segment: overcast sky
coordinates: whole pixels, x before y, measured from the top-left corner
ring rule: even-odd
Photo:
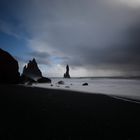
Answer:
[[[35,57],[38,63],[40,68],[45,76],[63,76],[66,64],[70,64],[70,70],[71,76],[107,76],[130,75],[140,75],[140,0],[65,0],[0,0],[0,47],[8,51],[13,55],[14,55],[19,62],[21,72],[23,67],[31,58]]]

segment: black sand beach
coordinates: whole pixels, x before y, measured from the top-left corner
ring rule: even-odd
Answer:
[[[53,140],[61,139],[72,140],[79,140],[83,139],[87,140],[92,139],[98,139],[127,140],[131,140],[140,139],[140,104],[125,101],[113,98],[108,96],[96,94],[89,94],[77,92],[45,89],[28,87],[9,85],[0,85],[0,135],[1,140],[9,139],[7,140],[16,139],[20,140],[24,139]]]

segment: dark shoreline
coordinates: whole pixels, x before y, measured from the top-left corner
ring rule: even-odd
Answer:
[[[0,109],[1,113],[0,128],[0,140],[9,139],[39,139],[45,140],[47,139],[51,140],[64,139],[68,140],[70,139],[74,140],[85,139],[108,139],[117,140],[140,139],[140,104],[125,101],[113,98],[105,95],[97,94],[86,94],[78,92],[70,91],[57,90],[37,88],[28,87],[12,85],[0,85]]]

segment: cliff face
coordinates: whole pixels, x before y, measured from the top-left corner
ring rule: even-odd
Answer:
[[[31,60],[30,60],[28,64],[27,63],[27,67],[26,64],[23,69],[23,74],[21,74],[30,78],[34,78],[32,79],[37,78],[43,77],[42,76],[42,74],[39,68],[35,59]]]
[[[3,84],[1,83],[6,84],[14,84],[19,83],[20,75],[18,71],[19,68],[17,60],[15,60],[12,56],[12,55],[5,51],[1,49],[0,50],[0,83]]]

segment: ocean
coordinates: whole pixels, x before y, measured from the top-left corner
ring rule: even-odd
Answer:
[[[104,78],[84,77],[82,77],[77,78],[72,78],[68,79],[60,78],[50,78],[52,79],[52,83],[50,84],[33,84],[34,87],[49,88],[53,89],[70,90],[84,92],[86,95],[86,93],[95,94],[104,94],[115,97],[124,98],[122,99],[140,100],[140,79],[124,78]],[[64,84],[58,84],[59,81],[64,81]],[[83,86],[82,84],[84,83],[88,83],[88,86]]]

